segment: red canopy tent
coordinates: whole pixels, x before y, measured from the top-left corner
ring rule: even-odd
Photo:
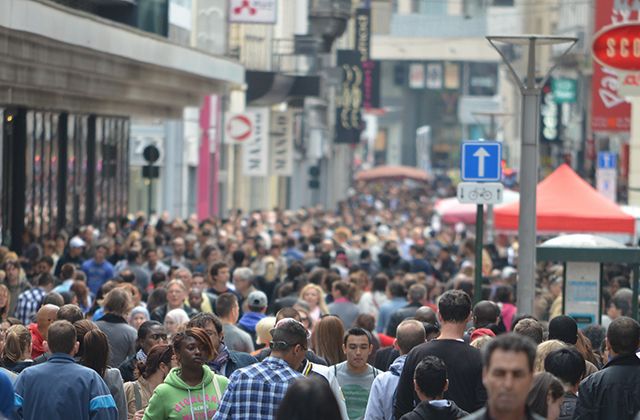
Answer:
[[[633,234],[635,230],[635,219],[623,212],[619,206],[602,195],[581,178],[568,166],[568,165],[564,164],[537,185],[537,231],[545,233],[562,232],[593,232],[624,233]],[[518,230],[519,202],[499,206],[495,210],[495,228],[505,230]]]

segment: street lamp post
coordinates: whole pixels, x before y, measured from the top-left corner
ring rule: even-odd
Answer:
[[[569,44],[562,56],[566,54],[577,41],[577,38],[530,35],[523,36],[490,36],[486,37],[493,48],[499,53],[517,84],[523,97],[522,108],[521,142],[519,183],[520,187],[520,198],[518,236],[519,245],[518,252],[518,274],[517,303],[519,313],[533,313],[535,293],[536,240],[536,189],[538,178],[538,147],[540,112],[540,101],[541,91],[555,65],[551,67],[540,81],[536,82],[536,46],[545,45]],[[516,45],[524,47],[527,52],[527,68],[524,80],[520,77],[497,43],[505,45]]]

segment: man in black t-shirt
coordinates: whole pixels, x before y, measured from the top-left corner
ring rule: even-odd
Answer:
[[[437,339],[418,346],[411,351],[407,358],[399,381],[395,406],[395,417],[399,418],[412,410],[418,400],[414,392],[413,379],[415,369],[419,362],[427,356],[437,356],[446,363],[449,379],[449,388],[443,397],[452,400],[465,411],[472,412],[482,407],[487,397],[482,381],[482,359],[479,351],[465,343],[463,339],[465,328],[471,317],[471,300],[467,294],[460,290],[452,290],[443,294],[438,301],[438,319],[441,325],[441,334]]]

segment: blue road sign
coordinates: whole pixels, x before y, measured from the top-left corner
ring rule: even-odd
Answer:
[[[461,163],[461,178],[463,181],[484,182],[501,182],[501,176],[502,150],[502,144],[498,142],[475,141],[473,142],[465,142],[462,144]]]
[[[616,169],[617,165],[617,154],[612,152],[598,152],[598,169]]]

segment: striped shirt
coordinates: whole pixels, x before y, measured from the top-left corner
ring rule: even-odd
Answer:
[[[36,287],[25,291],[19,295],[14,316],[19,319],[25,326],[32,322],[33,317],[39,308],[46,294],[44,289]]]

